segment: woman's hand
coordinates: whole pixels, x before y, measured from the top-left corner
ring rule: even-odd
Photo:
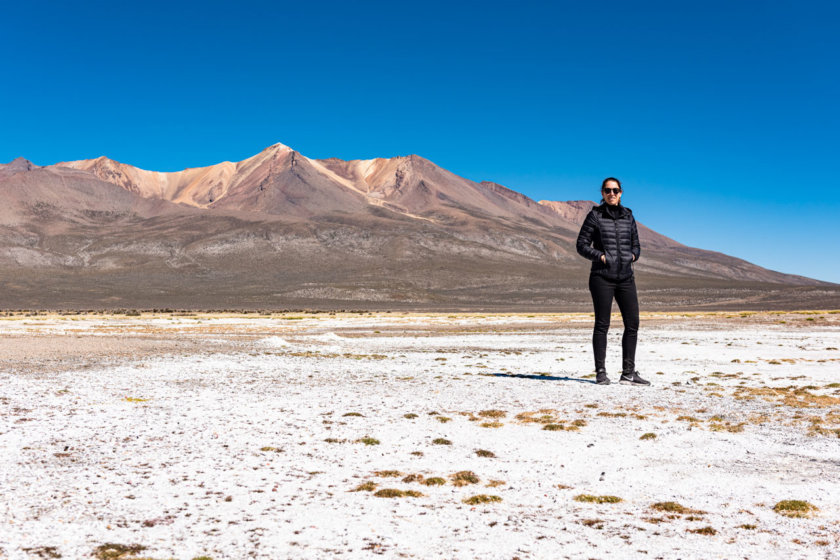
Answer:
[[[602,254],[600,257],[601,262],[605,264],[606,264],[606,260],[605,255]]]

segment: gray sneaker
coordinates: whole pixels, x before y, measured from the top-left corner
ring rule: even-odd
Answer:
[[[601,385],[608,385],[611,383],[608,377],[607,378],[607,373],[605,369],[596,370],[596,384]]]
[[[650,385],[650,382],[640,377],[637,371],[635,372],[627,373],[623,373],[620,378],[620,384],[631,385]]]

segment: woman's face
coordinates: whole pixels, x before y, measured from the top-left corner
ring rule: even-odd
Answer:
[[[608,181],[602,189],[602,195],[606,203],[610,205],[615,205],[619,204],[621,197],[621,188],[616,182],[612,181]]]

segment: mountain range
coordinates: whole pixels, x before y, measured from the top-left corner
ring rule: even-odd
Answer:
[[[148,171],[103,157],[38,166],[22,158],[0,166],[0,280],[3,284],[0,307],[11,309],[68,308],[312,309],[589,310],[586,285],[589,263],[576,254],[574,243],[583,219],[594,201],[537,201],[495,182],[466,180],[417,155],[365,160],[311,159],[282,144],[275,144],[248,159],[174,172]],[[839,307],[840,285],[768,270],[732,256],[686,246],[639,223],[642,257],[635,266],[643,309]]]

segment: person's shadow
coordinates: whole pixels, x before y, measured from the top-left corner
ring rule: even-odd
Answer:
[[[574,382],[595,384],[597,382],[593,379],[573,378],[574,377],[562,376],[539,375],[531,374],[516,374],[500,372],[486,374],[491,376],[500,377],[528,379],[547,381],[570,381]]]

